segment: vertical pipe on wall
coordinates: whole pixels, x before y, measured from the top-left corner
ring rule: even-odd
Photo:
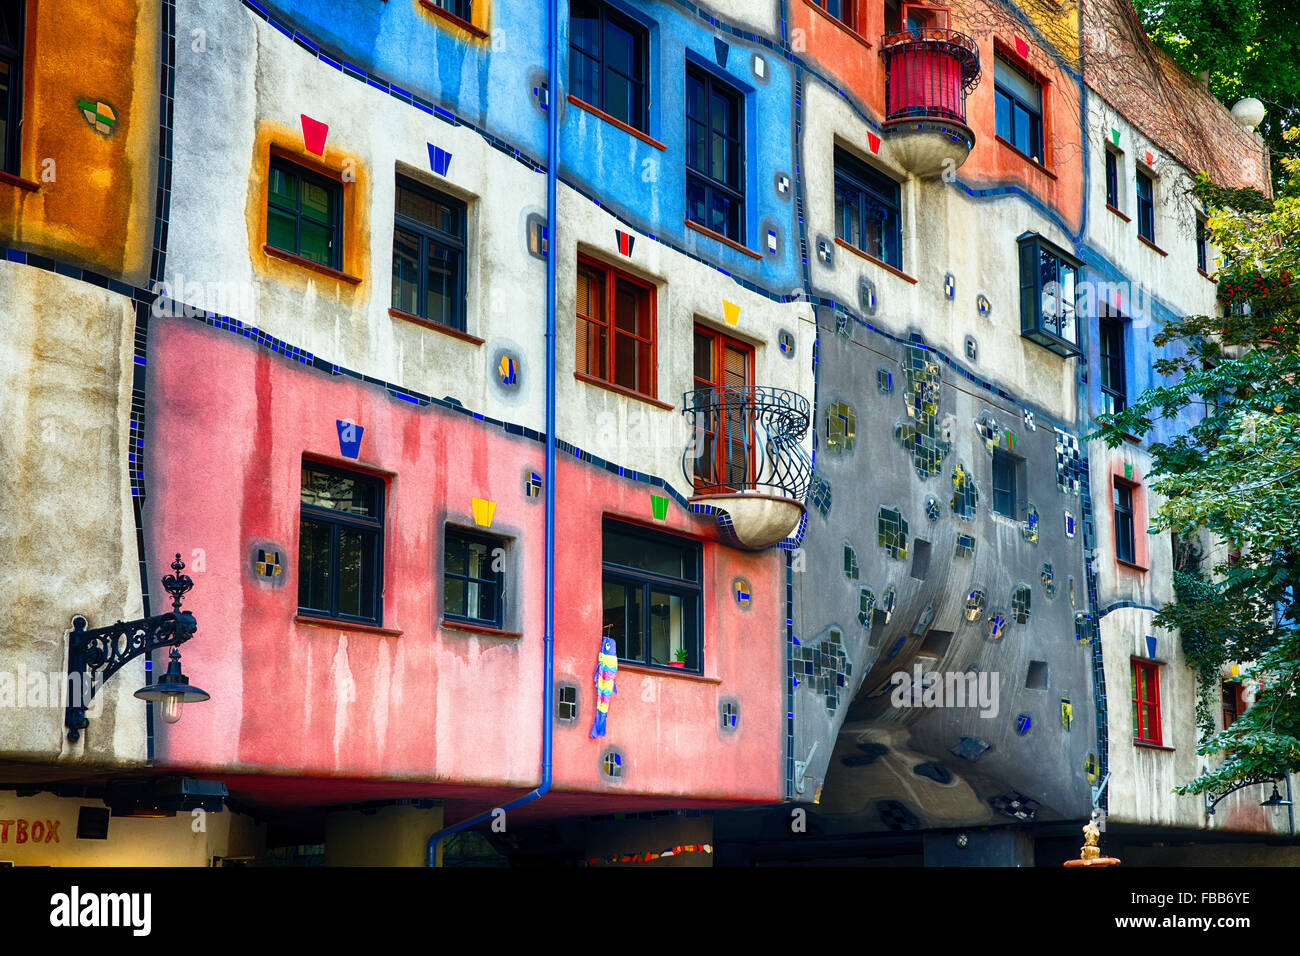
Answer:
[[[553,768],[555,536],[556,370],[557,198],[557,172],[559,157],[558,131],[559,17],[558,0],[548,0],[547,143],[546,297],[546,402],[545,499],[544,646],[541,781],[536,789],[513,801],[433,834],[427,843],[426,866],[436,866],[438,845],[443,838],[486,821],[499,810],[507,811],[541,798],[550,790]]]

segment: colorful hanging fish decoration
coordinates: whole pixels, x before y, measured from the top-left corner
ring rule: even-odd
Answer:
[[[612,695],[616,693],[616,678],[618,667],[617,647],[613,639],[607,636],[602,638],[600,651],[594,675],[597,699],[595,717],[590,736],[593,739],[605,736],[607,716]]]

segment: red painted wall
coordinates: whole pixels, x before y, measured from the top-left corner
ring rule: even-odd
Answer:
[[[147,544],[154,578],[175,550],[189,560],[196,586],[185,604],[199,619],[199,634],[184,648],[185,672],[213,698],[189,708],[174,728],[158,723],[158,762],[202,771],[400,781],[425,793],[427,784],[526,789],[539,782],[543,611],[544,506],[523,494],[523,470],[543,471],[544,446],[450,411],[416,407],[374,386],[308,369],[239,338],[186,319],[160,319],[151,324],[146,460]],[[556,678],[580,685],[580,720],[576,726],[556,725],[555,788],[604,793],[598,809],[614,810],[621,794],[679,794],[739,801],[770,801],[782,798],[784,691],[784,559],[776,550],[751,555],[716,544],[713,518],[696,518],[673,501],[665,523],[651,520],[650,488],[561,454],[557,495]],[[704,537],[705,623],[704,676],[623,669],[604,740],[587,738],[594,709],[593,673],[600,631],[600,521],[605,513]],[[300,469],[304,454],[386,477],[384,626],[400,635],[296,624]],[[509,599],[522,602],[522,638],[489,637],[439,628],[443,521],[471,524],[471,496],[497,502],[492,531],[513,537],[522,578]],[[273,586],[253,574],[249,552],[254,541],[274,541],[287,560],[283,584]],[[348,418],[365,428],[358,461],[341,459],[336,421]],[[600,773],[600,754],[612,744],[624,752],[625,779],[607,782]],[[723,735],[717,709],[721,695],[739,699],[741,718],[737,732]],[[736,606],[730,584],[738,573],[750,580],[755,600],[747,611]]]

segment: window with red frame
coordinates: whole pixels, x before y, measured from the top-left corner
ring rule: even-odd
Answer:
[[[1134,740],[1138,742],[1157,744],[1162,744],[1159,691],[1159,668],[1156,663],[1133,659],[1132,663],[1133,703],[1133,726]]]
[[[1243,683],[1236,681],[1222,683],[1222,703],[1223,729],[1227,729],[1246,709],[1246,705],[1243,695]]]
[[[695,461],[695,483],[697,491],[743,490],[752,483],[755,458],[752,384],[754,355],[753,347],[702,325],[696,325],[694,332],[694,385],[697,390],[707,389],[712,391],[704,424],[701,447]]]
[[[655,335],[654,290],[651,285],[586,258],[580,258],[577,274],[576,368],[578,372],[651,398],[655,396]]]

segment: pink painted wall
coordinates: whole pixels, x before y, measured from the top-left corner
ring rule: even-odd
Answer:
[[[454,412],[413,406],[374,386],[312,370],[230,335],[185,319],[159,319],[151,325],[146,459],[147,543],[154,578],[175,550],[189,560],[196,586],[187,603],[201,627],[184,651],[186,673],[213,696],[171,727],[158,723],[158,763],[212,772],[358,778],[526,789],[539,781],[543,610],[544,506],[523,495],[523,470],[543,471],[544,446]],[[784,560],[778,551],[748,554],[705,540],[705,677],[624,670],[603,741],[587,738],[594,707],[593,671],[600,626],[600,521],[608,513],[703,537],[714,535],[714,519],[696,518],[672,502],[666,523],[651,522],[649,487],[561,455],[557,500],[556,677],[581,687],[579,725],[556,725],[556,788],[609,794],[601,808],[614,809],[621,794],[681,794],[739,800],[779,800],[782,793],[784,690]],[[303,455],[382,475],[386,481],[383,625],[401,635],[296,624],[300,471]],[[507,600],[523,601],[518,639],[440,629],[442,528],[447,519],[471,525],[471,497],[496,501],[492,531],[513,538],[521,578]],[[254,541],[274,541],[287,559],[283,583],[273,586],[253,574],[249,552]],[[358,461],[340,458],[336,420],[351,419],[365,428]],[[625,778],[613,783],[600,775],[600,754],[612,744],[624,752]],[[722,734],[718,713],[719,696],[738,698],[742,716],[736,733]],[[750,609],[741,611],[731,595],[735,575],[746,576],[756,597]]]

